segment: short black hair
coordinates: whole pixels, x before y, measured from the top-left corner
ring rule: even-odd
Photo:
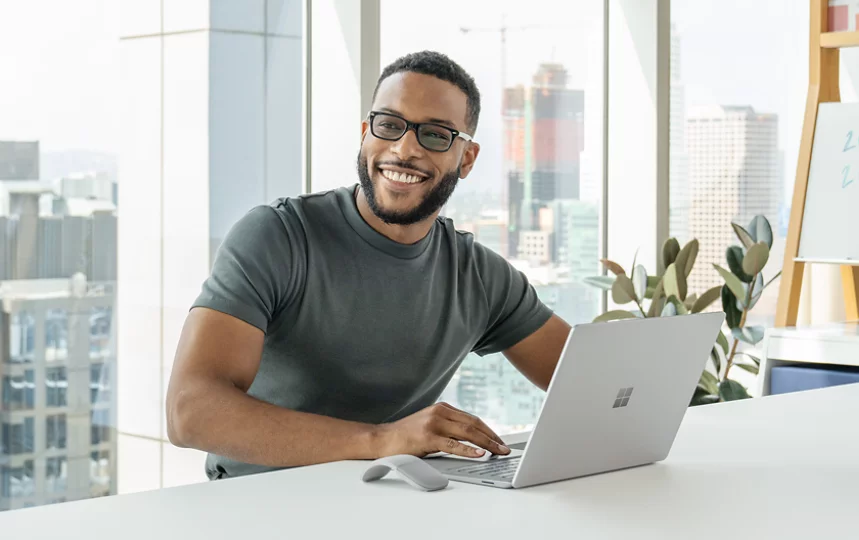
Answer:
[[[444,54],[433,51],[422,51],[409,54],[399,58],[385,68],[380,76],[373,94],[374,101],[380,84],[391,75],[402,72],[411,72],[433,76],[437,78],[454,84],[466,94],[467,98],[466,125],[472,136],[476,129],[480,112],[480,94],[474,79],[461,66]]]

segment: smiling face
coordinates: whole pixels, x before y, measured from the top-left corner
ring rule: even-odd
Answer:
[[[358,173],[362,189],[374,214],[387,224],[410,225],[435,217],[453,192],[459,179],[469,175],[479,151],[479,146],[458,137],[447,152],[431,151],[420,145],[414,130],[409,130],[397,141],[379,139],[372,134],[369,123],[365,121],[362,126],[362,144],[358,159]],[[372,110],[387,112],[417,123],[430,122],[449,127],[467,134],[467,95],[455,85],[432,76],[411,72],[400,72],[387,77],[378,87]]]

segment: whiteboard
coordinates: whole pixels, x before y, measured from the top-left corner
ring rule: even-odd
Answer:
[[[824,103],[819,105],[799,247],[799,260],[859,264],[859,104],[849,103]]]

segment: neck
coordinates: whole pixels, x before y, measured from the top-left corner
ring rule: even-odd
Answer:
[[[370,207],[363,191],[359,185],[357,189],[356,202],[359,213],[366,223],[379,233],[396,242],[403,244],[413,244],[418,242],[424,238],[429,232],[439,212],[423,221],[409,225],[398,225],[385,223],[375,215]]]

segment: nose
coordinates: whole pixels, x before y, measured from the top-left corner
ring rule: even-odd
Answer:
[[[417,132],[413,129],[408,129],[404,135],[397,141],[394,141],[391,148],[391,151],[404,161],[408,161],[412,158],[420,157],[423,153],[423,149],[420,145],[417,139]]]

